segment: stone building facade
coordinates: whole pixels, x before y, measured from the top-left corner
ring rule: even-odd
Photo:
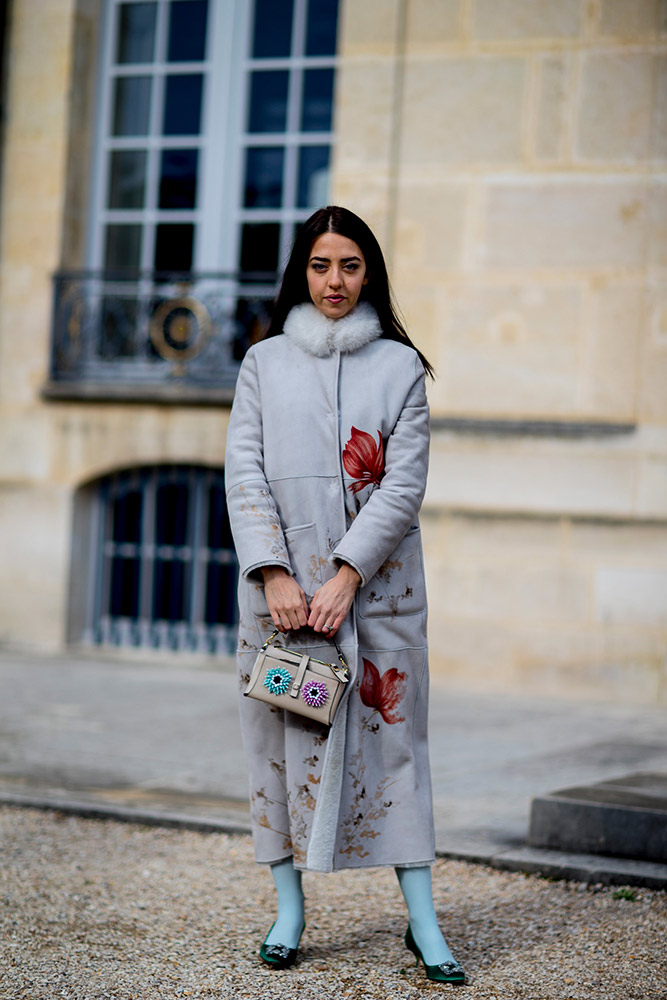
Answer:
[[[231,382],[219,385],[174,359],[197,323],[201,333],[221,300],[260,305],[263,285],[221,287],[198,313],[201,287],[186,282],[122,296],[108,284],[112,267],[138,246],[136,267],[183,260],[183,246],[195,247],[185,264],[218,276],[279,263],[293,226],[323,199],[346,205],[370,221],[387,253],[396,295],[413,337],[438,370],[430,391],[433,428],[432,465],[423,516],[434,672],[455,686],[665,704],[667,695],[667,6],[659,0],[348,0],[319,6],[336,30],[335,54],[316,32],[314,0],[273,3],[292,17],[292,50],[276,55],[255,25],[272,16],[270,1],[168,0],[11,0],[6,24],[0,243],[0,642],[54,649],[100,643],[128,656],[137,648],[223,652],[233,624],[226,591],[233,577],[227,544],[215,527]],[[198,73],[204,79],[203,126],[187,142],[171,124],[133,126],[141,92],[170,95],[172,86],[195,87]],[[149,350],[139,362],[110,321],[129,298],[151,310]],[[62,357],[72,358],[95,294],[99,367],[62,373]],[[208,10],[206,51],[171,52],[177,18]],[[160,496],[169,505],[180,496],[197,535],[186,538],[166,522]],[[144,163],[155,200],[138,209],[136,171]],[[197,197],[183,178],[190,163],[199,169]],[[170,294],[181,304],[165,334]],[[285,119],[273,98],[285,79]],[[99,347],[112,328],[116,353]],[[147,597],[146,559],[154,576]]]

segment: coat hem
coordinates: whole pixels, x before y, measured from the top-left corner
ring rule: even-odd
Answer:
[[[267,861],[255,859],[257,864],[264,867],[270,867],[292,859],[294,870],[324,874],[328,874],[362,868],[411,868],[432,867],[435,863],[436,859],[434,855],[427,859],[407,862],[403,861],[389,862],[374,862],[366,864],[338,866],[325,870],[294,863],[292,853],[281,857]]]

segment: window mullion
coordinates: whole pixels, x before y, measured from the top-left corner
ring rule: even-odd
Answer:
[[[145,209],[152,213],[156,212],[158,203],[159,168],[161,152],[161,134],[164,111],[165,79],[165,62],[167,43],[167,20],[168,6],[165,0],[159,0],[157,12],[155,50],[155,60],[151,67],[153,80],[150,122],[147,139],[148,153]],[[143,270],[152,270],[154,265],[156,232],[155,214],[149,215],[145,211],[142,218],[143,229],[142,266]]]

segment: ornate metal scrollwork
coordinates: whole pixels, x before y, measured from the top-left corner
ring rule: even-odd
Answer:
[[[266,282],[244,281],[243,275],[218,272],[191,272],[171,275],[164,272],[141,272],[126,270],[62,272],[55,275],[50,385],[81,387],[93,398],[98,388],[103,398],[109,386],[117,396],[126,387],[136,395],[144,387],[149,398],[153,390],[163,391],[178,382],[178,392],[188,385],[196,395],[197,388],[217,392],[233,388],[241,360],[266,325],[275,288],[268,274]]]
[[[212,334],[212,324],[210,315],[204,304],[191,296],[167,299],[160,304],[153,315],[150,325],[150,338],[156,350],[163,358],[177,362],[173,373],[183,376],[186,372],[184,362],[194,358],[201,354]]]

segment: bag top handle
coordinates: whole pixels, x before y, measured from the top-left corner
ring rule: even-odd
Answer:
[[[322,635],[323,637],[332,643],[335,647],[340,661],[347,675],[349,673],[349,668],[345,660],[341,650],[335,638]],[[261,651],[265,651],[279,633],[279,629],[275,629],[267,639],[261,648]],[[324,662],[314,657],[310,657],[317,662],[323,663]]]

